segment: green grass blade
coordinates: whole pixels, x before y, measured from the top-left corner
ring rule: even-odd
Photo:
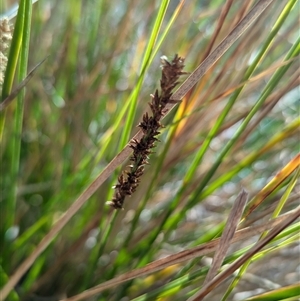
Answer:
[[[134,115],[136,110],[137,100],[143,81],[145,73],[148,67],[154,58],[158,50],[175,20],[183,4],[183,3],[180,4],[173,14],[156,46],[154,50],[153,49],[154,46],[159,33],[160,28],[166,12],[169,2],[170,1],[164,1],[161,5],[154,25],[144,57],[141,70],[141,74],[139,78],[137,86],[134,90],[129,99],[130,99],[129,117],[125,126],[121,140],[120,146],[123,147],[129,136],[132,127],[132,123],[134,119]],[[142,209],[146,203],[146,202],[141,202],[142,206],[139,206],[139,210],[135,216],[135,224],[137,221],[140,213]],[[110,232],[111,234],[111,229],[107,229],[107,235],[105,235],[104,245],[99,250],[103,250],[105,246]],[[110,226],[113,227],[113,221]],[[125,243],[130,240],[126,239]],[[114,269],[113,274],[117,271]],[[112,220],[115,220],[116,216],[115,214],[115,218]],[[109,194],[109,199],[111,196]],[[143,199],[146,200],[146,198]]]
[[[192,284],[192,282],[196,280],[199,281],[204,278],[208,271],[208,267],[204,267],[198,269],[198,270],[181,276],[176,279],[171,281],[159,288],[148,293],[138,297],[132,300],[138,301],[151,300],[155,298],[161,297],[173,296],[185,287],[186,287]],[[289,227],[292,229],[287,229],[281,233],[281,238],[277,237],[273,240],[274,246],[273,248],[269,248],[268,251],[269,253],[275,251],[280,247],[284,247],[279,245],[275,242],[290,234],[290,230],[298,236],[297,232],[299,228],[299,224],[296,228],[294,224],[293,226]],[[249,250],[251,246],[246,247],[237,251],[230,255],[226,257],[224,261],[224,265],[232,263],[234,261],[244,254]],[[297,240],[294,237],[293,240],[288,240],[289,245]],[[259,259],[262,257],[260,256],[255,259]]]
[[[297,118],[285,127],[281,132],[277,133],[268,141],[266,143],[262,148],[251,153],[238,163],[230,170],[226,173],[222,175],[212,182],[207,188],[203,190],[202,197],[203,198],[207,197],[226,182],[233,178],[240,171],[244,168],[251,165],[254,162],[261,156],[267,152],[272,150],[273,147],[278,144],[283,142],[287,138],[290,136],[295,135],[300,125],[300,118]]]
[[[133,94],[132,94],[122,108],[122,109],[117,118],[116,122],[114,122],[112,130],[108,133],[108,135],[102,138],[101,141],[101,147],[100,151],[97,155],[97,159],[96,162],[100,161],[104,154],[111,140],[111,133],[115,132],[120,126],[121,123],[126,113],[131,102],[131,99],[133,99]],[[184,0],[180,2],[177,8],[173,14],[167,25],[160,38],[156,44],[155,49],[152,51],[151,56],[149,60],[148,65],[150,65],[156,56],[157,53],[166,37],[172,26],[181,9],[183,4],[184,4]],[[137,94],[136,98],[137,96],[138,98],[138,92]]]
[[[300,174],[300,168],[299,166],[295,173],[288,186],[280,200],[277,206],[272,215],[272,218],[276,218],[281,212],[289,197],[297,182],[299,178]]]
[[[4,100],[11,92],[14,80],[16,76],[17,68],[17,64],[21,47],[23,35],[23,31],[25,12],[25,1],[21,1],[19,7],[17,16],[13,35],[10,48],[8,59],[2,91],[2,100]],[[5,120],[5,111],[0,113],[0,141],[2,141],[2,137],[4,128]]]
[[[268,292],[249,298],[248,298],[244,301],[275,301],[286,300],[289,298],[289,300],[299,300],[300,296],[300,288],[299,284],[296,284],[284,287]],[[292,298],[294,299],[290,299],[290,298]]]
[[[127,142],[129,138],[131,130],[133,126],[134,120],[137,104],[138,97],[144,78],[147,69],[151,61],[151,57],[155,43],[159,33],[169,2],[169,0],[164,0],[160,5],[160,7],[149,39],[143,60],[141,68],[141,72],[136,86],[130,98],[130,105],[128,115],[125,123],[123,132],[120,140],[119,149],[123,148]]]
[[[4,231],[14,225],[16,204],[16,197],[18,181],[19,165],[21,145],[21,140],[23,117],[24,105],[25,89],[23,89],[18,96],[15,111],[13,132],[14,134],[10,142],[12,146],[10,178],[11,180],[8,196],[6,200],[6,207],[5,226]],[[32,2],[29,0],[22,0],[19,7],[21,13],[17,16],[23,20],[18,20],[19,23],[17,33],[18,37],[17,46],[13,46],[16,48],[20,51],[20,59],[18,77],[18,81],[20,82],[27,76],[27,69],[29,48],[30,32],[32,8]],[[6,85],[6,90],[3,91],[3,95],[9,91],[11,82]],[[17,60],[17,58],[13,58],[12,68],[14,68]],[[15,49],[11,53],[17,56],[17,49]],[[13,75],[10,73],[9,78]],[[22,28],[22,32],[18,31]]]
[[[185,0],[182,1],[181,0],[176,9],[172,15],[161,36],[156,44],[156,46],[151,55],[150,62],[151,63],[155,57],[165,39],[166,39],[167,35],[172,27],[181,9],[184,4]]]
[[[143,199],[139,204],[134,217],[130,226],[130,229],[126,238],[125,237],[123,248],[126,248],[133,234],[139,219],[140,215],[142,211],[146,205],[152,190],[156,183],[157,178],[164,160],[165,160],[167,153],[172,141],[172,137],[173,137],[176,131],[177,126],[173,127],[166,143],[163,151],[161,155],[159,156],[152,179]],[[153,60],[161,45],[165,39],[171,27],[179,13],[185,1],[181,1],[176,9],[173,14],[160,38],[154,51],[151,57],[150,62]]]
[[[272,77],[266,86],[257,102],[242,123],[236,132],[233,137],[226,145],[220,153],[218,157],[212,167],[205,176],[200,186],[196,190],[191,198],[187,207],[189,208],[198,202],[200,196],[204,188],[208,183],[213,175],[228,153],[231,148],[235,143],[239,137],[244,131],[250,121],[260,108],[270,94],[273,90],[277,86],[279,81],[286,72],[291,65],[290,63],[278,69]],[[286,57],[285,60],[289,60],[299,55],[300,51],[300,37],[293,45]]]
[[[1,289],[8,280],[8,276],[7,275],[3,269],[1,265],[0,266],[0,287]],[[18,295],[14,289],[13,291],[11,291],[7,297],[6,301],[18,301],[20,300]]]
[[[42,226],[43,228],[49,221],[50,217],[46,215],[44,215],[41,219],[36,222],[21,235],[13,242],[13,248],[14,250],[23,249],[30,239],[40,231],[42,230]],[[22,252],[19,252],[20,254],[24,256],[25,255],[20,253]]]
[[[117,212],[116,210],[112,212],[112,217],[110,221],[103,234],[101,232],[100,242],[92,251],[88,261],[88,267],[83,279],[81,286],[81,290],[83,290],[87,288],[93,286],[94,282],[92,278],[94,274],[95,270],[95,266],[97,266],[97,263],[100,257],[103,253],[104,249],[109,238],[114,224],[118,215],[118,210]]]
[[[251,263],[257,258],[262,257],[270,251],[268,250],[264,250],[259,253],[255,255],[252,259],[246,262],[241,268],[238,273],[238,274],[232,282],[226,291],[222,299],[222,301],[228,300],[227,299],[233,290],[237,285],[239,281],[246,272]],[[289,184],[272,215],[272,218],[276,218],[280,213],[284,204],[286,203],[287,199],[291,192],[297,182],[299,176],[300,171],[299,167],[297,171],[295,174]],[[293,237],[289,240],[287,239],[277,246],[275,247],[282,247],[286,244],[297,241],[298,240]],[[259,239],[260,239],[264,238],[267,234],[269,232],[265,232],[263,233],[262,233]],[[279,237],[276,238],[279,239]]]

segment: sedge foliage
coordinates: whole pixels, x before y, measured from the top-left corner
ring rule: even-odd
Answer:
[[[119,206],[125,210],[116,211],[105,204],[113,198],[113,186],[122,167],[109,164],[138,131],[137,126],[149,109],[150,96],[160,87],[160,57],[166,55],[170,61],[176,53],[185,59],[185,71],[192,72],[217,46],[255,5],[254,1],[134,1],[75,1],[39,0],[31,7],[31,1],[21,0],[16,18],[11,20],[15,28],[2,89],[2,101],[13,91],[13,83],[20,83],[26,76],[28,69],[49,56],[28,84],[1,114],[1,271],[1,286],[10,300],[29,300],[40,297],[64,298],[79,295],[72,300],[106,300],[119,300],[126,296],[132,300],[187,300],[201,290],[217,243],[234,202],[242,187],[249,192],[249,201],[234,240],[220,269],[224,273],[229,265],[246,256],[256,242],[265,239],[284,218],[283,214],[293,214],[296,208],[300,159],[299,154],[299,41],[297,28],[298,0],[271,4],[171,111],[164,118],[154,153],[147,153],[142,161],[143,176],[139,180],[139,188]],[[294,268],[298,258],[295,247],[299,238],[299,224],[291,220],[263,249],[257,250],[217,287],[210,290],[210,300],[240,300],[248,298],[252,300],[282,300],[299,296]],[[169,261],[165,266],[134,276],[126,274],[161,258],[200,246],[204,250],[181,261]],[[124,274],[124,279],[114,285],[85,296],[80,293]],[[109,170],[110,175],[94,193],[91,184],[103,170]],[[69,210],[83,194],[86,200],[72,215]],[[251,227],[260,227],[260,237],[250,233]],[[64,224],[59,224],[67,211],[70,217]],[[121,163],[127,165],[126,156]],[[30,262],[24,269],[24,262]]]

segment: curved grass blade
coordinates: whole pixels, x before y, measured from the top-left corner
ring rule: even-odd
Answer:
[[[245,213],[244,218],[245,218],[262,203],[265,198],[275,189],[293,172],[300,166],[300,154],[298,154],[279,172],[278,172],[272,180],[250,201],[245,210]]]

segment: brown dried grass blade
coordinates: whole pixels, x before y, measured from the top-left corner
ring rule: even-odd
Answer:
[[[233,207],[228,218],[227,222],[220,240],[220,243],[214,256],[213,260],[212,265],[207,275],[203,285],[204,285],[213,279],[221,266],[224,259],[230,246],[233,237],[242,216],[248,197],[248,193],[244,190],[242,190],[236,199]],[[192,298],[189,300],[193,300]]]
[[[46,57],[33,68],[28,74],[25,79],[21,81],[21,82],[13,91],[13,92],[0,103],[0,112],[4,110],[16,97],[20,91],[24,88],[33,76],[38,67],[40,67],[40,65],[44,63],[44,61],[49,57]]]
[[[245,254],[238,259],[233,263],[225,270],[219,274],[211,281],[202,288],[194,297],[193,301],[198,301],[203,300],[204,297],[214,289],[247,261],[257,253],[275,237],[282,231],[295,221],[300,215],[300,206],[293,213],[287,217],[277,226],[272,230],[269,233],[264,239],[259,241]]]
[[[246,30],[253,22],[274,0],[261,0],[252,9],[231,32],[216,48],[192,73],[184,82],[173,95],[170,99],[180,101],[184,97],[203,76],[222,56],[232,45]]]
[[[217,25],[213,33],[208,46],[203,56],[205,59],[212,49],[215,42],[219,34],[224,23],[226,17],[233,3],[233,0],[227,0],[222,9],[218,21]]]
[[[171,255],[167,257],[153,262],[143,267],[126,273],[116,277],[108,281],[89,289],[77,295],[63,300],[64,301],[77,301],[92,297],[96,295],[105,290],[123,283],[130,280],[140,277],[146,276],[153,273],[173,265],[177,264],[205,255],[209,254],[215,251],[218,247],[220,243],[220,239],[219,238],[212,241],[193,248],[188,250],[183,251],[176,254]],[[232,242],[233,243],[243,240],[262,233],[267,229],[271,229],[279,225],[287,219],[293,215],[295,215],[297,210],[294,210],[287,214],[281,216],[273,220],[267,222],[262,225],[254,226],[237,231],[234,235]]]
[[[299,61],[299,57],[298,56],[296,57],[286,61],[276,63],[267,69],[266,69],[258,74],[243,82],[233,87],[229,88],[225,91],[216,96],[211,100],[212,102],[224,98],[228,96],[241,87],[245,86],[247,84],[253,83],[257,81],[263,80],[265,77],[269,76],[276,70],[280,67],[287,65],[292,62],[298,59]],[[294,78],[299,81],[299,76],[297,73]]]

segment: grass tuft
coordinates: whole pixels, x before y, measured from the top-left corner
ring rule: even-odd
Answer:
[[[299,66],[298,1],[172,1],[102,0],[67,2],[55,0],[21,0],[16,11],[10,11],[10,1],[4,1],[0,11],[14,27],[11,43],[8,49],[0,107],[1,152],[0,239],[1,259],[0,276],[1,298],[9,300],[132,300],[183,300],[205,298],[209,300],[282,300],[299,298],[298,275],[294,268],[298,263],[299,227],[298,185],[299,175]],[[162,74],[159,69],[160,57],[180,53],[185,60],[176,55],[173,61],[163,61]],[[177,85],[183,71],[183,62],[189,73],[183,83]],[[113,190],[121,169],[125,172]],[[243,190],[247,191],[249,198],[243,212],[246,198]],[[160,83],[160,89],[150,96]]]

